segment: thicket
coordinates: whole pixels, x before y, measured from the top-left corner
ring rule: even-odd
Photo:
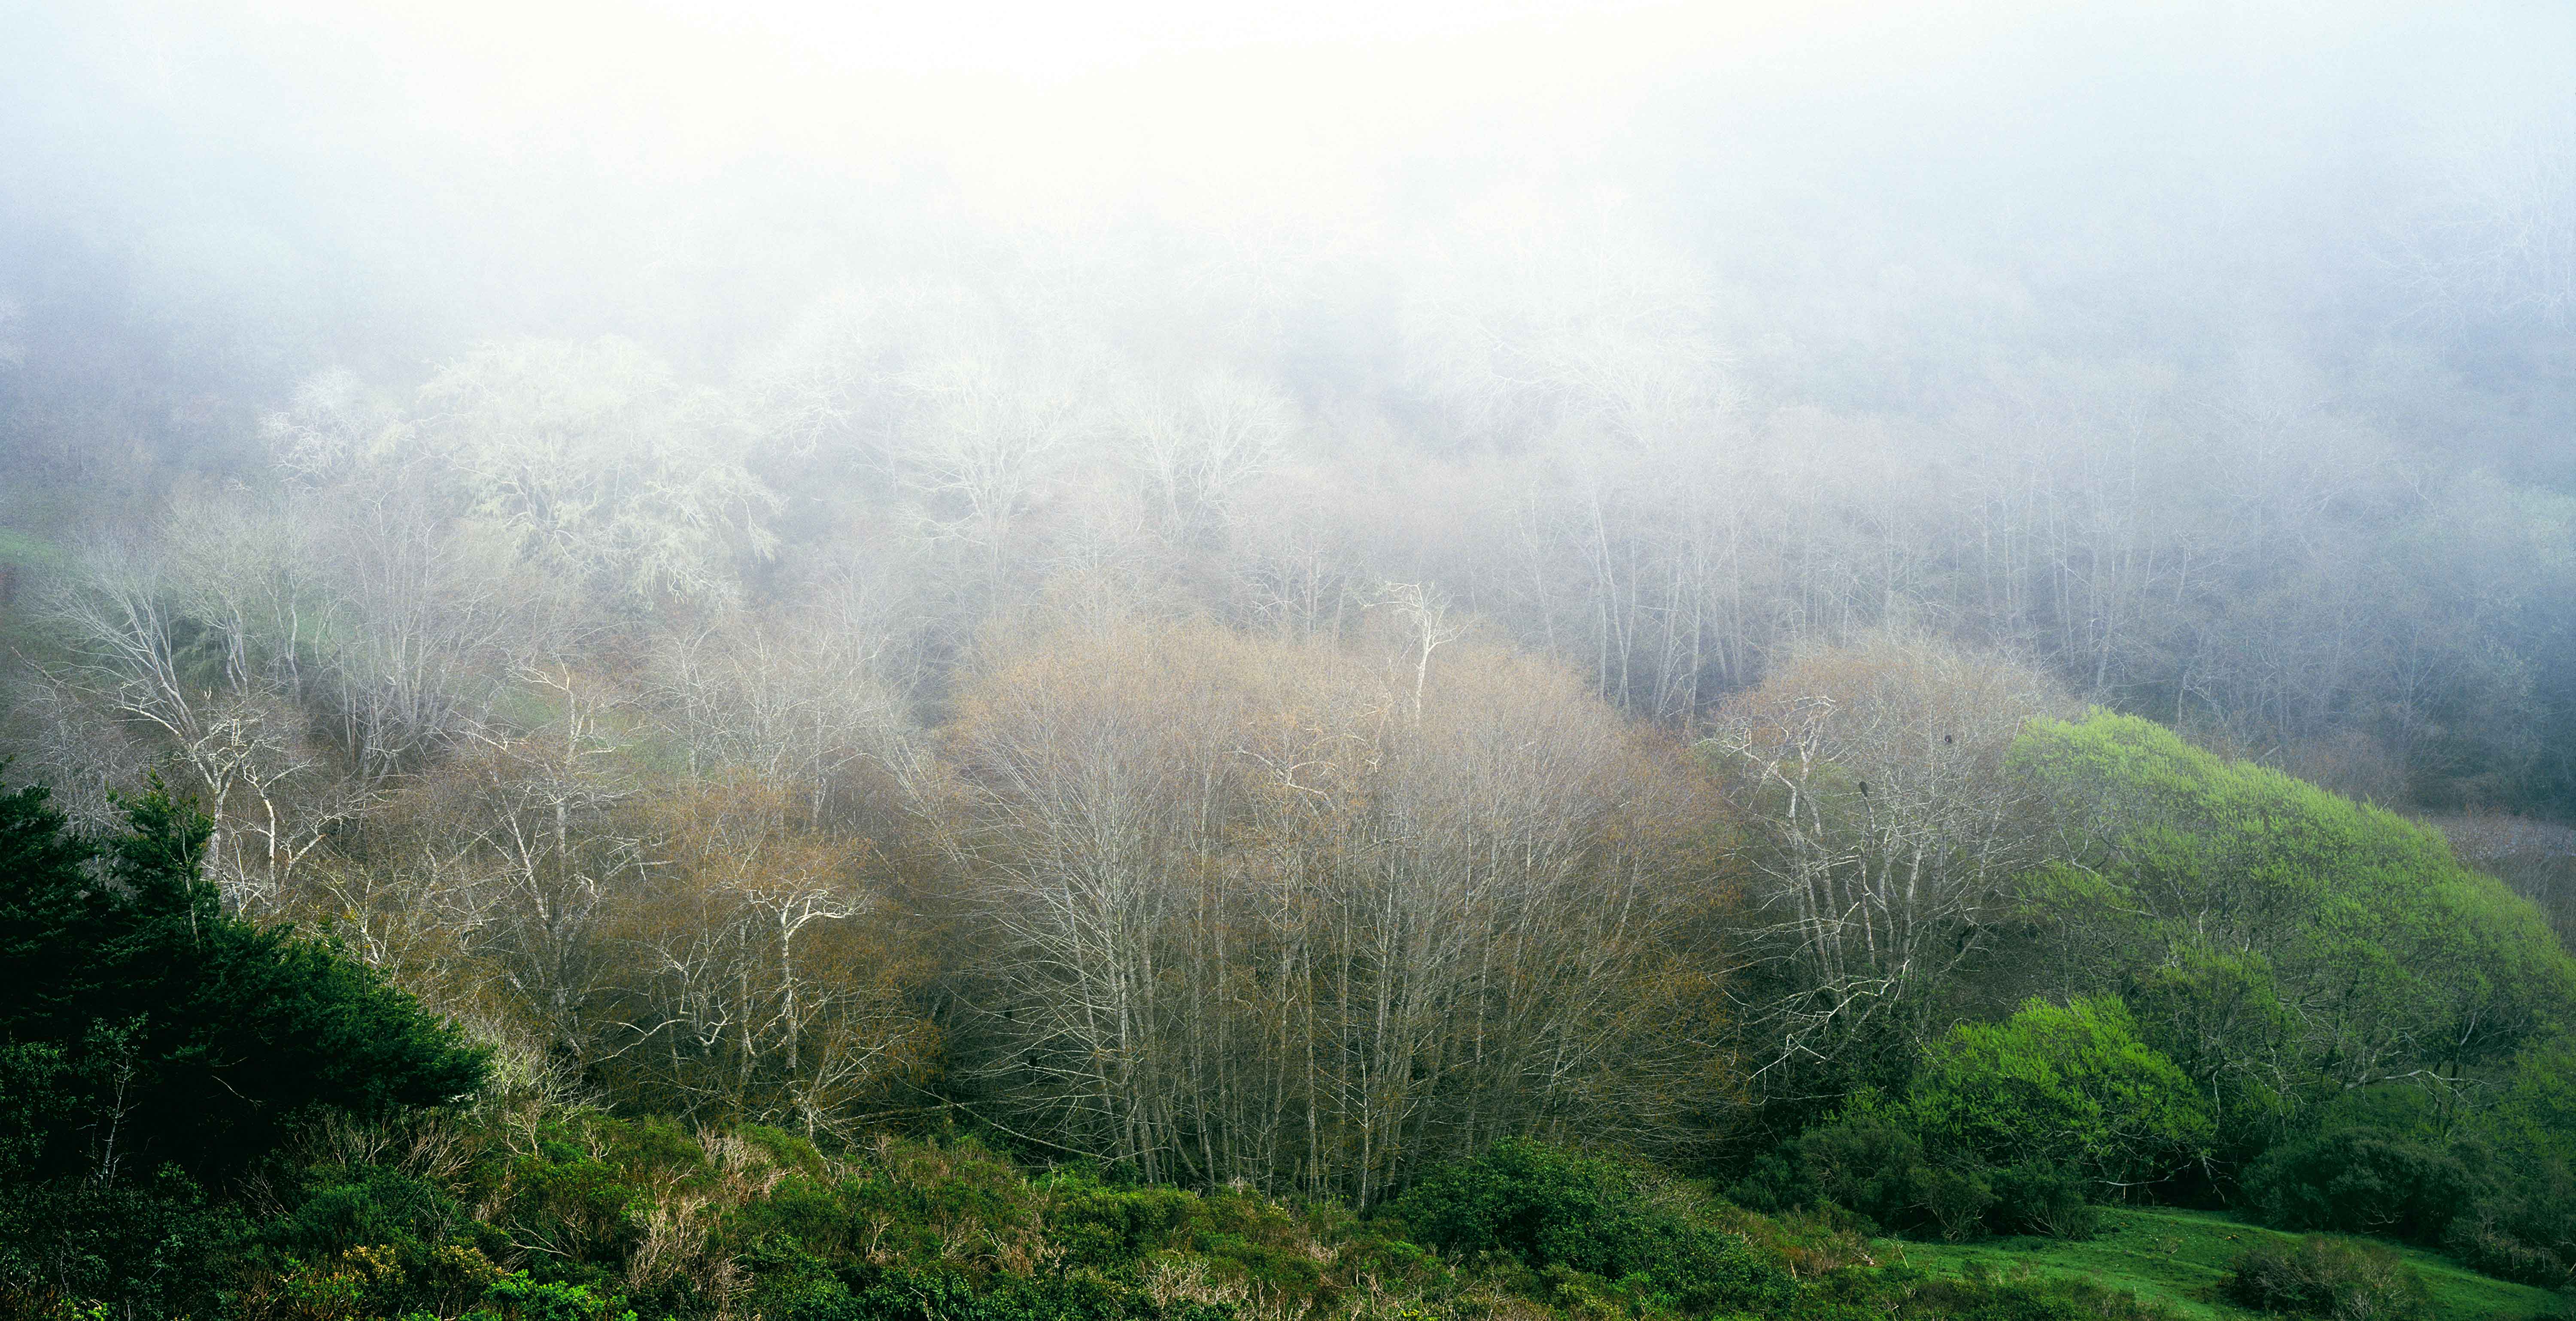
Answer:
[[[157,786],[123,804],[129,829],[96,845],[68,833],[40,787],[0,795],[0,1104],[0,1303],[36,1315],[104,1299],[179,1313],[205,1308],[248,1221],[230,1192],[260,1175],[278,1149],[317,1124],[386,1124],[410,1109],[465,1101],[484,1084],[485,1056],[378,976],[289,927],[260,927],[224,912],[198,870],[211,823]]]
[[[512,1078],[327,941],[224,914],[198,874],[210,823],[157,788],[126,803],[128,830],[96,845],[71,833],[38,787],[0,795],[0,860],[8,879],[0,1000],[9,1030],[0,1306],[24,1316],[462,1317],[480,1321],[614,1321],[635,1316],[1201,1321],[1247,1315],[1489,1316],[1531,1303],[1589,1315],[1695,1316],[1726,1309],[1803,1315],[1822,1293],[1920,1317],[2008,1305],[2034,1316],[2087,1316],[2081,1289],[1943,1284],[1870,1267],[1865,1243],[1832,1225],[1765,1223],[1635,1166],[1513,1141],[1421,1181],[1375,1220],[1326,1202],[1297,1206],[1237,1190],[1192,1191],[1106,1180],[1078,1165],[1031,1177],[972,1138],[878,1140],[831,1153],[775,1127],[703,1127],[568,1108]]]
[[[1881,147],[1798,104],[1649,95],[1681,177],[1785,185],[1616,189],[1410,169],[1378,214],[1207,231],[1110,206],[1098,222],[982,223],[972,191],[767,165],[595,189],[573,169],[536,222],[500,188],[381,189],[350,207],[271,204],[272,163],[176,150],[229,206],[137,205],[68,137],[12,193],[0,263],[0,743],[52,798],[13,798],[0,901],[0,1253],[39,1303],[205,1314],[1124,1316],[1425,1308],[1446,1313],[2115,1309],[1868,1268],[1863,1234],[2083,1236],[2120,1200],[2231,1207],[2285,1226],[2400,1236],[2541,1283],[2576,1271],[2575,1028],[2576,815],[2576,558],[2563,77],[2450,121],[2374,108],[2360,138],[2292,134],[2250,189],[2191,150],[2133,152],[2131,188],[1998,210],[1992,133],[1893,194],[1861,187]],[[31,28],[33,105],[86,105],[76,22]],[[2055,63],[2039,161],[2120,139],[2069,131]],[[1783,136],[1747,156],[1709,126],[1773,109]],[[334,159],[311,197],[370,188]],[[448,150],[378,152],[454,178]],[[2138,123],[2132,78],[2094,81]]]
[[[96,844],[25,794],[9,940],[26,972],[3,1068],[26,1133],[28,1279],[66,1299],[120,1297],[167,1309],[310,1199],[291,1146],[318,1133],[449,1151],[400,1202],[444,1228],[382,1243],[295,1250],[271,1273],[365,1308],[790,1313],[758,1291],[793,1275],[813,1315],[1143,1315],[1189,1297],[1004,1265],[954,1280],[926,1257],[893,1274],[771,1263],[729,1226],[794,1181],[697,1203],[705,1172],[628,1179],[602,1154],[616,1132],[686,1148],[759,1129],[845,1163],[880,1134],[965,1127],[1029,1160],[1094,1162],[1104,1182],[1336,1202],[1514,1299],[1639,1315],[1808,1306],[1799,1234],[2088,1235],[2108,1202],[2234,1205],[2280,1225],[2403,1236],[2521,1281],[2566,1284],[2575,965],[2539,913],[2419,824],[2074,701],[2039,670],[1910,635],[1802,652],[1720,706],[1695,744],[1629,721],[1567,671],[1495,642],[1436,592],[1391,585],[1344,639],[1258,638],[1208,622],[1035,606],[956,665],[929,731],[825,630],[606,634],[602,655],[499,668],[467,647],[443,688],[333,687],[346,655],[274,645],[298,586],[208,629],[209,597],[96,581],[57,598],[99,624],[40,691],[48,711],[190,786],[88,804]],[[1572,1146],[1712,1180],[1752,1214]],[[487,1069],[500,1080],[471,1118],[417,1116],[460,1103]],[[331,1187],[367,1185],[381,1160],[342,1154]],[[909,1211],[822,1211],[893,1234]]]
[[[2233,1262],[2221,1288],[2228,1299],[2250,1309],[2345,1321],[2413,1321],[2429,1314],[2428,1291],[2420,1278],[2385,1248],[2311,1237],[2287,1247],[2267,1242],[2248,1249]]]
[[[1838,701],[1800,707],[1802,726],[1776,724],[1776,697],[1753,694],[1727,752],[1779,787],[1769,873],[1777,912],[1769,971],[1791,996],[1814,985],[1798,961],[1832,957],[1848,970],[1837,999],[1788,1000],[1779,1021],[1806,1031],[1804,1049],[1769,1059],[1783,1139],[1755,1156],[1730,1191],[1755,1207],[1842,1206],[1892,1230],[1957,1238],[1991,1232],[2083,1237],[2095,1222],[2088,1203],[2148,1198],[2235,1205],[2283,1227],[2382,1234],[2448,1248],[2483,1269],[2551,1287],[2568,1282],[2566,1030],[2576,991],[2568,955],[2530,906],[2462,864],[2433,831],[2272,772],[2212,755],[2145,721],[2099,713],[2077,722],[2037,718],[1983,771],[1940,724],[1910,718],[1895,739],[1861,737],[1873,705],[1916,713],[1924,701],[1863,657],[1846,657],[1802,681]],[[2008,881],[1926,886],[1905,845],[1932,835],[1960,801],[2015,804],[2018,835],[1999,827],[1990,848],[2026,862]],[[1946,960],[1938,977],[1874,975],[1836,947],[1876,950],[1929,925]],[[1973,1021],[2015,990],[2048,991],[1997,1023]],[[1829,747],[1840,774],[1820,775],[1794,753]],[[1814,1028],[1820,1005],[1845,1021]],[[1972,1020],[1934,1033],[1912,1023]]]

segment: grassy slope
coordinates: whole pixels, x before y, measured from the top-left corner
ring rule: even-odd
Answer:
[[[2038,1238],[2011,1238],[1957,1246],[1911,1243],[1892,1245],[1914,1264],[1938,1273],[1957,1274],[1976,1262],[2003,1273],[2025,1268],[2038,1274],[2073,1276],[2167,1302],[2184,1315],[2226,1321],[2257,1315],[2212,1300],[2217,1282],[2236,1254],[2261,1237],[2295,1238],[2218,1214],[2165,1210],[2118,1210],[2106,1214],[2106,1232],[2090,1242],[2070,1243]],[[2426,1280],[2438,1321],[2514,1321],[2576,1314],[2549,1291],[2484,1277],[2434,1254],[2401,1247],[2398,1251]]]

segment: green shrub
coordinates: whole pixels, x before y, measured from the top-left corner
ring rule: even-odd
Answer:
[[[1934,1165],[1917,1139],[1866,1097],[1851,1113],[1809,1130],[1759,1161],[1746,1179],[1728,1188],[1730,1198],[1775,1214],[1799,1207],[1831,1206],[1858,1214],[1882,1231],[1904,1234],[1936,1233],[1954,1242],[1986,1232],[2083,1239],[2097,1231],[2101,1213],[2087,1200],[2088,1184],[2069,1170],[2043,1161],[2025,1161],[1999,1168],[1981,1163],[1973,1153],[1955,1153],[1948,1164]]]
[[[2133,1186],[2156,1179],[2207,1152],[2215,1127],[2204,1103],[2174,1063],[2139,1040],[2126,1008],[2116,999],[2079,999],[2061,1007],[2033,999],[2002,1025],[1961,1025],[1931,1049],[1907,1099],[1906,1112],[1928,1155],[1947,1165],[1970,1160],[1999,1167],[2034,1159],[2108,1183]]]
[[[2031,1160],[1995,1172],[1990,1181],[1996,1198],[1987,1222],[1999,1232],[2029,1234],[2069,1240],[2089,1239],[2100,1229],[2101,1209],[2086,1198],[2086,1184],[2066,1169]]]
[[[470,1213],[442,1188],[397,1171],[375,1168],[320,1171],[296,1203],[260,1226],[259,1241],[266,1249],[311,1260],[363,1245],[396,1244],[442,1245],[471,1218]]]
[[[1481,1156],[1443,1168],[1399,1198],[1392,1209],[1419,1241],[1461,1256],[1499,1250],[1534,1268],[1561,1262],[1599,1275],[1622,1252],[1620,1210],[1633,1201],[1633,1176],[1612,1162],[1578,1156],[1543,1143],[1506,1139]]]
[[[213,1203],[175,1167],[165,1167],[153,1180],[103,1184],[83,1177],[15,1184],[0,1199],[0,1315],[48,1316],[90,1306],[124,1319],[211,1314],[216,1295],[249,1227],[239,1212]]]
[[[357,1315],[390,1315],[423,1309],[444,1317],[479,1299],[499,1272],[483,1249],[502,1250],[506,1245],[442,1188],[392,1169],[358,1168],[314,1171],[299,1198],[259,1226],[254,1243],[242,1258],[242,1273],[254,1293],[293,1300],[320,1292],[344,1294]]]
[[[1122,1321],[1126,1318],[1157,1318],[1161,1313],[1147,1297],[1120,1289],[1092,1272],[1036,1279],[1002,1279],[980,1294],[966,1276],[943,1270],[888,1270],[856,1292],[836,1282],[814,1286],[783,1309],[784,1321]],[[1208,1307],[1185,1305],[1174,1308],[1172,1321],[1219,1321],[1228,1314]]]
[[[1110,1270],[1132,1265],[1146,1254],[1171,1242],[1188,1221],[1195,1197],[1179,1189],[1159,1186],[1115,1188],[1082,1179],[1069,1179],[1052,1184],[1048,1191],[1049,1229],[1052,1242],[1064,1252],[1065,1267]]]
[[[641,1215],[649,1201],[642,1192],[624,1182],[622,1170],[559,1142],[544,1142],[538,1151],[511,1164],[504,1190],[501,1220],[513,1240],[523,1245],[555,1275],[574,1282],[597,1281],[623,1262],[643,1236]]]
[[[2429,1316],[2429,1294],[2421,1279],[2390,1250],[2311,1236],[2296,1243],[2262,1242],[2239,1253],[2220,1285],[2227,1299],[2252,1310],[2355,1321],[2402,1321]]]
[[[2263,1156],[2246,1174],[2242,1183],[2251,1208],[2261,1221],[2284,1228],[2378,1234],[2422,1242],[2438,1241],[2453,1219],[2484,1193],[2486,1184],[2458,1154],[2383,1128],[2357,1127],[2329,1131],[2286,1143]]]
[[[1921,1225],[1925,1183],[1932,1173],[1920,1142],[1909,1132],[1864,1101],[1835,1119],[1811,1128],[1759,1160],[1747,1178],[1726,1190],[1732,1200],[1774,1214],[1795,1208],[1829,1204],[1857,1214],[1890,1232],[1902,1232]]]
[[[2487,1274],[2547,1288],[2576,1288],[2576,1181],[2563,1166],[2529,1172],[2515,1193],[2483,1199],[2453,1219],[2443,1239],[2443,1248],[2466,1264]]]
[[[534,1280],[524,1273],[513,1272],[490,1283],[480,1307],[466,1315],[463,1321],[636,1321],[636,1315],[612,1295],[602,1295],[588,1286]]]
[[[1982,1176],[1949,1169],[1934,1169],[1923,1180],[1924,1204],[1946,1240],[1958,1242],[1974,1237],[1984,1228],[1988,1213],[1996,1204],[1997,1198],[1991,1182]]]
[[[1583,1157],[1541,1143],[1507,1139],[1481,1156],[1443,1169],[1401,1197],[1393,1209],[1420,1242],[1463,1256],[1496,1251],[1542,1274],[1557,1267],[1621,1284],[1629,1293],[1691,1311],[1771,1305],[1789,1298],[1795,1290],[1783,1265],[1743,1237],[1653,1196],[1634,1171],[1610,1161]]]

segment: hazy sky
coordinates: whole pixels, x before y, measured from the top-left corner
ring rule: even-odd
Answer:
[[[2509,97],[2569,50],[2566,5],[1867,3],[1820,4],[1316,3],[1259,7],[1143,0],[1114,4],[715,4],[669,0],[351,4],[339,0],[22,4],[14,144],[91,153],[75,163],[110,174],[131,163],[91,135],[118,130],[218,154],[248,151],[305,162],[430,150],[502,166],[552,161],[644,180],[687,180],[752,155],[859,175],[931,166],[1014,205],[1045,198],[1138,198],[1181,210],[1340,206],[1410,153],[1507,149],[1525,161],[1601,156],[1629,133],[1670,130],[1637,117],[1647,102],[1798,103],[1809,120],[1846,108],[1930,107],[1964,133],[2016,128],[2063,111],[2086,125],[2119,105],[2170,116],[2173,136],[2226,135],[2252,150],[2302,124],[2205,122],[2172,98],[2218,80],[2355,116],[2377,103],[2420,103],[2426,83]]]
[[[1596,153],[1633,124],[1640,102],[1679,88],[1741,98],[1832,92],[1863,97],[1885,84],[1974,71],[1982,55],[2086,66],[2125,54],[2149,67],[2198,40],[2215,62],[2277,55],[2282,36],[2318,26],[2326,54],[2375,22],[2356,6],[2272,6],[2256,21],[2215,6],[2159,6],[2157,20],[2041,4],[1305,4],[1264,8],[1183,3],[898,5],[495,2],[375,5],[276,0],[270,3],[81,5],[34,11],[41,60],[39,118],[136,110],[203,146],[400,151],[424,142],[497,162],[573,159],[631,176],[683,180],[748,155],[775,155],[839,171],[895,170],[928,158],[967,186],[1015,199],[1146,195],[1155,205],[1226,210],[1246,203],[1311,209],[1341,204],[1391,157],[1428,150],[1509,148],[1529,160]]]
[[[427,353],[488,333],[598,333],[652,314],[680,326],[710,299],[777,300],[815,252],[865,248],[898,222],[914,235],[987,229],[1098,234],[1142,224],[1322,247],[1438,233],[1488,192],[1566,201],[1624,196],[1756,302],[1747,331],[1814,338],[1796,317],[1827,317],[1889,342],[1957,335],[1994,311],[1949,312],[1963,298],[2046,308],[2058,334],[2107,286],[2170,304],[2266,297],[2286,282],[2338,289],[2382,258],[2375,245],[2473,139],[2551,122],[2530,107],[2566,98],[2576,58],[2576,4],[2273,3],[1411,4],[1364,0],[1258,7],[1155,0],[1104,5],[258,0],[19,0],[0,48],[0,222],[114,255],[144,297],[405,328]],[[49,278],[0,254],[0,297]],[[1935,326],[1888,319],[1891,280]],[[966,224],[881,217],[962,207]],[[763,270],[769,285],[709,293]]]

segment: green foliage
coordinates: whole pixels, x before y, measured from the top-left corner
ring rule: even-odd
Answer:
[[[2213,1125],[2199,1096],[2173,1063],[2140,1041],[2121,1003],[2103,998],[2060,1007],[2034,1000],[2004,1024],[1960,1026],[1929,1050],[1907,1097],[1893,1103],[1865,1093],[1830,1122],[1818,1124],[1764,1158],[1729,1193],[1752,1207],[1776,1211],[1821,1204],[1847,1208],[1896,1233],[1933,1233],[1956,1243],[1985,1233],[2026,1233],[2073,1239],[2090,1235],[2099,1221],[2092,1203],[2105,1194],[2150,1183],[2205,1153]]]
[[[168,1160],[204,1176],[227,1177],[252,1167],[307,1118],[327,1109],[368,1116],[459,1099],[480,1086],[484,1057],[405,995],[327,945],[227,916],[196,871],[211,823],[158,786],[124,803],[130,828],[96,851],[107,865],[103,884],[78,865],[92,850],[65,839],[63,823],[33,790],[0,798],[0,858],[14,869],[0,879],[0,1030],[19,1050],[12,1068],[45,1070],[55,1102],[42,1118],[17,1109],[13,1145],[26,1168],[42,1173],[141,1171]]]
[[[317,1260],[368,1244],[399,1244],[410,1250],[444,1243],[473,1219],[468,1209],[447,1191],[415,1176],[380,1167],[318,1171],[298,1203],[261,1225],[258,1239],[264,1249],[289,1259]]]
[[[2497,1103],[2464,1128],[2475,1141],[2469,1149],[2493,1157],[2484,1167],[2486,1192],[2452,1219],[2441,1240],[2446,1250],[2485,1272],[2546,1287],[2576,1287],[2576,1039],[2562,1036],[2536,1045],[2519,1056]]]
[[[2562,1035],[2536,1044],[2518,1056],[2505,1078],[2501,1096],[2493,1107],[2476,1117],[2472,1130],[2506,1160],[2524,1166],[2576,1166],[2576,1036]]]
[[[1749,1177],[1727,1189],[1730,1197],[1749,1206],[1776,1213],[1804,1207],[1832,1207],[1859,1214],[1876,1227],[1902,1234],[1933,1234],[1955,1243],[1986,1234],[2031,1234],[2066,1239],[2088,1238],[2100,1223],[2099,1209],[2090,1198],[2095,1186],[2076,1173],[2034,1158],[1999,1167],[1971,1158],[1944,1165],[1928,1160],[1923,1143],[1885,1108],[1863,1104],[1832,1121],[1813,1127],[1757,1162]]]
[[[1108,1188],[1086,1177],[1077,1176],[1050,1184],[1047,1201],[1051,1236],[1070,1268],[1111,1268],[1133,1261],[1168,1242],[1190,1220],[1199,1200],[1175,1188],[1155,1186]]]
[[[2460,864],[2437,833],[2266,769],[2213,757],[2146,721],[2098,714],[2080,723],[2036,722],[2014,747],[2013,766],[2039,789],[2071,853],[2031,890],[2038,922],[2079,934],[2065,980],[2090,974],[2128,998],[2138,1038],[2169,1056],[2210,1114],[2204,1197],[2242,1197],[2273,1224],[2391,1234],[2421,1243],[2447,1241],[2525,1279],[2547,1278],[2563,1255],[2532,1230],[2556,1204],[2548,1190],[2576,1158],[2563,1134],[2576,1130],[2576,1063],[2558,1043],[2576,1008],[2576,966],[2529,903]]]
[[[2289,1229],[2378,1234],[2418,1242],[2438,1242],[2452,1220],[2487,1191],[2483,1159],[2456,1146],[2446,1148],[2401,1132],[2375,1127],[2346,1127],[2314,1134],[2285,1144],[2268,1153],[2247,1172],[2243,1185],[2254,1213],[2266,1223]]]
[[[466,1316],[465,1321],[637,1321],[634,1311],[621,1308],[614,1296],[602,1296],[586,1286],[536,1281],[522,1273],[512,1273],[493,1281],[486,1290],[482,1306]]]
[[[1538,1272],[1560,1269],[1623,1284],[1689,1311],[1774,1304],[1793,1292],[1784,1266],[1746,1240],[1655,1196],[1634,1169],[1527,1140],[1506,1140],[1479,1157],[1449,1166],[1407,1192],[1392,1209],[1420,1241],[1455,1254],[1501,1253]]]
[[[112,1182],[80,1177],[58,1177],[11,1184],[0,1199],[0,1315],[48,1316],[78,1313],[84,1307],[112,1307],[118,1315],[145,1317],[190,1314],[212,1305],[249,1226],[238,1212],[209,1200],[201,1188],[172,1166],[148,1179]]]
[[[48,789],[36,785],[0,794],[0,974],[8,979],[0,993],[0,1033],[19,1038],[34,1033],[57,1041],[77,1035],[75,1001],[84,988],[65,953],[99,937],[92,915],[91,884],[83,867],[97,851],[72,833],[62,815],[50,806]]]
[[[2186,943],[2168,951],[2165,962],[2129,973],[2120,990],[2140,1039],[2173,1061],[2209,1106],[2214,1127],[2213,1148],[2217,1162],[2232,1167],[2251,1159],[2278,1137],[2291,1104],[2283,1089],[2290,1074],[2298,1024],[2294,1013],[2284,1001],[2267,959],[2252,951],[2224,952]]]
[[[2420,1277],[2387,1249],[2311,1237],[2290,1246],[2265,1241],[2248,1248],[2236,1259],[2222,1285],[2225,1296],[2242,1306],[2259,1311],[2355,1321],[2415,1321],[2430,1314],[2429,1292]]]
[[[2206,1107],[2174,1063],[2140,1041],[2125,1007],[2115,999],[2089,999],[2062,1006],[2032,1000],[2003,1025],[1962,1025],[1930,1050],[1905,1106],[1913,1130],[1936,1160],[1965,1156],[1982,1165],[2001,1166],[2033,1160],[2123,1188],[2148,1183],[2206,1152],[2214,1127]]]
[[[1952,1168],[1935,1167],[1924,1171],[1921,1181],[1924,1207],[1936,1222],[1944,1239],[1961,1241],[1978,1235],[1998,1200],[1992,1181],[1980,1173]]]
[[[2464,1263],[2489,1275],[2548,1288],[2576,1288],[2576,1180],[2562,1164],[2525,1172],[2502,1191],[2491,1193],[2452,1219],[2441,1243],[2444,1249]]]
[[[1861,1215],[1878,1227],[1902,1233],[1921,1227],[1932,1167],[1918,1138],[1865,1095],[1842,1115],[1811,1128],[1759,1159],[1748,1177],[1727,1189],[1729,1196],[1746,1205],[1775,1213],[1802,1207],[1833,1206]]]
[[[2061,1167],[2033,1159],[1997,1170],[1990,1179],[1996,1200],[1987,1220],[1998,1232],[2036,1235],[2065,1240],[2083,1240],[2096,1234],[2102,1220],[2100,1207],[2088,1197],[2089,1187],[2081,1177]]]
[[[2087,933],[2082,950],[2108,989],[2136,986],[2153,1028],[2199,1081],[2223,1081],[2240,1105],[2316,1082],[2351,1088],[2401,1076],[2451,1076],[2501,1063],[2566,1020],[2576,1005],[2576,966],[2534,909],[2494,880],[2461,867],[2438,832],[2264,768],[2214,757],[2147,720],[2098,713],[2083,722],[2035,721],[2015,744],[2011,763],[2048,801],[2053,827],[2075,847],[2034,892],[2047,924]],[[2264,984],[2300,1011],[2287,1019],[2260,1003]],[[2155,970],[2178,969],[2180,985]]]
[[[621,1168],[558,1141],[547,1141],[536,1152],[512,1162],[503,1189],[499,1222],[515,1241],[532,1246],[547,1261],[549,1273],[576,1279],[600,1279],[635,1248],[643,1236],[643,1192],[625,1181]]]

